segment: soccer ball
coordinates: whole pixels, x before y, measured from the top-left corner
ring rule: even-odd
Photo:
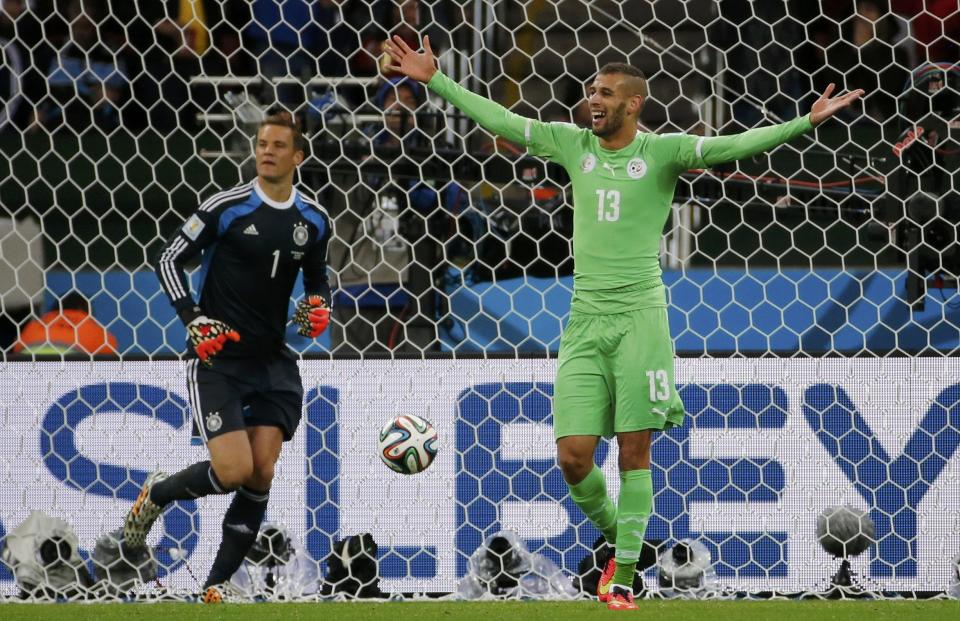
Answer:
[[[876,529],[873,521],[867,512],[848,506],[835,506],[823,510],[818,517],[816,523],[816,535],[824,550],[835,557],[841,557],[856,556],[868,549],[876,540]]]
[[[424,470],[433,462],[438,448],[436,431],[429,421],[414,415],[402,415],[388,421],[382,428],[379,435],[379,454],[381,459],[390,469],[403,474],[415,474]]]

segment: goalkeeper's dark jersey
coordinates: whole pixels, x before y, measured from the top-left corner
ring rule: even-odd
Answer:
[[[266,197],[256,181],[218,193],[206,200],[161,249],[155,267],[159,280],[179,315],[186,321],[198,314],[223,321],[240,333],[239,343],[228,342],[218,357],[251,357],[280,352],[284,347],[284,335],[289,316],[289,302],[298,273],[302,268],[306,294],[319,294],[329,303],[330,295],[326,267],[327,246],[331,231],[329,216],[320,205],[294,188],[290,199],[282,204]],[[199,311],[190,291],[185,264],[201,252]]]

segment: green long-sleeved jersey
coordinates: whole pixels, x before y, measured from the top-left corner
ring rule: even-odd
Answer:
[[[659,262],[660,241],[679,175],[689,169],[702,168],[755,155],[788,141],[812,129],[808,115],[785,123],[750,130],[736,135],[707,138],[695,135],[638,133],[631,144],[615,151],[603,148],[592,131],[568,123],[542,122],[516,115],[499,104],[467,90],[437,70],[427,86],[492,133],[526,146],[531,155],[544,157],[563,166],[570,176],[573,192],[574,312],[613,313],[666,304]]]

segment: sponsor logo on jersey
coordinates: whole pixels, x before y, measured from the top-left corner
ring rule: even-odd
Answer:
[[[220,416],[218,410],[208,415],[205,423],[207,430],[211,432],[215,432],[219,430],[222,426],[222,420]]]
[[[627,165],[627,174],[634,179],[639,179],[646,175],[647,169],[647,164],[642,158],[632,158]]]
[[[306,244],[309,236],[307,227],[302,223],[298,223],[294,228],[293,235],[293,239],[295,244],[302,246]]]
[[[301,260],[305,253],[300,251],[291,251],[291,255],[294,260]]]
[[[589,153],[585,154],[581,160],[580,166],[582,172],[587,173],[591,172],[596,166],[597,162],[597,158],[595,154]]]
[[[255,236],[259,234],[254,224],[251,223],[243,232],[246,235],[251,235]]]
[[[202,220],[196,215],[192,215],[185,223],[182,228],[183,234],[192,241],[196,241],[200,233],[201,233],[205,226]]]
[[[607,170],[612,174],[610,175],[615,175],[615,172],[616,166],[610,164],[606,162],[605,161],[602,165],[603,168]]]

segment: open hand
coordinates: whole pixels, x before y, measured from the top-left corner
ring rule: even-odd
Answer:
[[[835,83],[830,83],[823,93],[811,108],[810,116],[810,120],[813,126],[816,126],[829,118],[842,109],[848,106],[865,94],[864,89],[857,89],[846,94],[831,98],[830,96],[833,92],[835,88]]]
[[[199,358],[205,366],[210,367],[213,363],[212,358],[220,352],[228,341],[240,342],[240,334],[224,322],[199,315],[186,326],[189,339]]]
[[[390,58],[390,63],[387,68],[405,75],[417,81],[425,83],[429,81],[437,70],[435,56],[429,41],[429,36],[423,36],[423,42],[424,52],[416,52],[399,36],[395,35],[392,39],[385,41],[384,47]]]
[[[293,320],[299,327],[298,332],[301,336],[316,338],[327,329],[330,321],[330,311],[324,299],[318,295],[309,295],[298,303]]]

